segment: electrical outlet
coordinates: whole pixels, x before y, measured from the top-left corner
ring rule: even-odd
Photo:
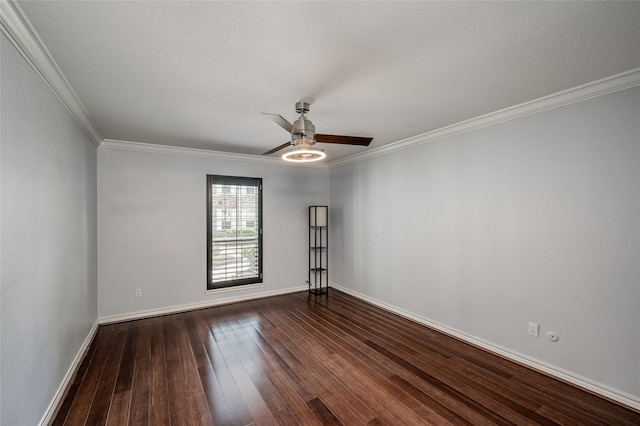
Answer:
[[[528,331],[529,335],[536,337],[540,336],[539,335],[539,325],[534,323],[532,323],[530,322],[528,326]]]
[[[142,289],[138,288],[136,289],[135,290],[135,297],[137,298],[142,297]]]

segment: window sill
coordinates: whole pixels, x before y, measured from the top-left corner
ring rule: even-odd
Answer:
[[[266,285],[263,283],[257,283],[255,284],[250,284],[242,285],[227,287],[216,289],[206,290],[205,293],[207,295],[222,293],[251,289],[264,287]]]

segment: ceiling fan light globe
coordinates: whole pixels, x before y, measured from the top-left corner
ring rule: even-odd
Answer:
[[[292,140],[292,144],[296,146],[299,146],[310,147],[315,144],[315,140],[307,137],[302,136],[304,137],[299,137]]]
[[[319,161],[326,158],[326,154],[324,150],[307,145],[298,145],[282,154],[282,159],[286,161],[293,162],[302,162],[300,163]]]

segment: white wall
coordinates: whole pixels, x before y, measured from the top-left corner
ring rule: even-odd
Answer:
[[[99,313],[101,318],[118,316],[185,305],[212,303],[230,297],[240,297],[304,286],[307,278],[307,213],[309,205],[328,203],[328,169],[290,166],[284,163],[272,164],[150,152],[140,152],[101,147],[98,151],[98,195]],[[264,245],[263,264],[264,288],[206,295],[206,174],[258,177],[263,179],[263,211]],[[142,288],[143,296],[135,299],[135,288]]]
[[[552,366],[640,401],[640,186],[640,87],[623,91],[373,158],[330,169],[330,195],[333,250],[331,254],[332,282],[467,335]],[[540,324],[542,336],[537,339],[526,334],[528,321]],[[559,333],[560,341],[554,344],[543,336],[550,330]]]
[[[1,381],[0,425],[33,425],[38,423],[47,410],[73,361],[97,319],[96,224],[96,148],[57,98],[27,64],[3,35],[1,41],[1,90],[0,181],[1,211],[0,234],[1,271],[0,275],[1,345],[0,367]]]

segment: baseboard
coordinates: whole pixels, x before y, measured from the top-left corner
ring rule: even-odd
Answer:
[[[100,325],[115,323],[164,315],[224,305],[268,297],[276,296],[296,292],[308,290],[308,285],[303,285],[289,288],[261,292],[248,295],[236,296],[218,299],[210,301],[200,302],[188,304],[178,305],[163,308],[140,311],[124,314],[102,317],[98,320]]]
[[[97,332],[99,325],[114,323],[157,316],[186,311],[241,302],[256,299],[281,295],[307,290],[309,286],[304,285],[289,288],[262,292],[249,295],[230,297],[213,301],[199,303],[180,305],[160,309],[148,310],[122,315],[118,315],[100,318],[95,322],[73,361],[40,422],[39,425],[44,426],[50,424],[54,419],[61,402],[65,396],[69,386],[75,375],[87,351]]]
[[[93,325],[70,366],[61,383],[39,424],[41,425],[49,425],[53,421],[61,402],[65,396],[69,386],[75,375],[97,332],[99,325],[97,320]]]
[[[335,283],[330,283],[331,287],[386,310],[431,328],[500,356],[576,386],[590,392],[628,407],[640,412],[640,399],[632,395],[620,391],[544,362],[532,358],[484,340],[415,314]]]

